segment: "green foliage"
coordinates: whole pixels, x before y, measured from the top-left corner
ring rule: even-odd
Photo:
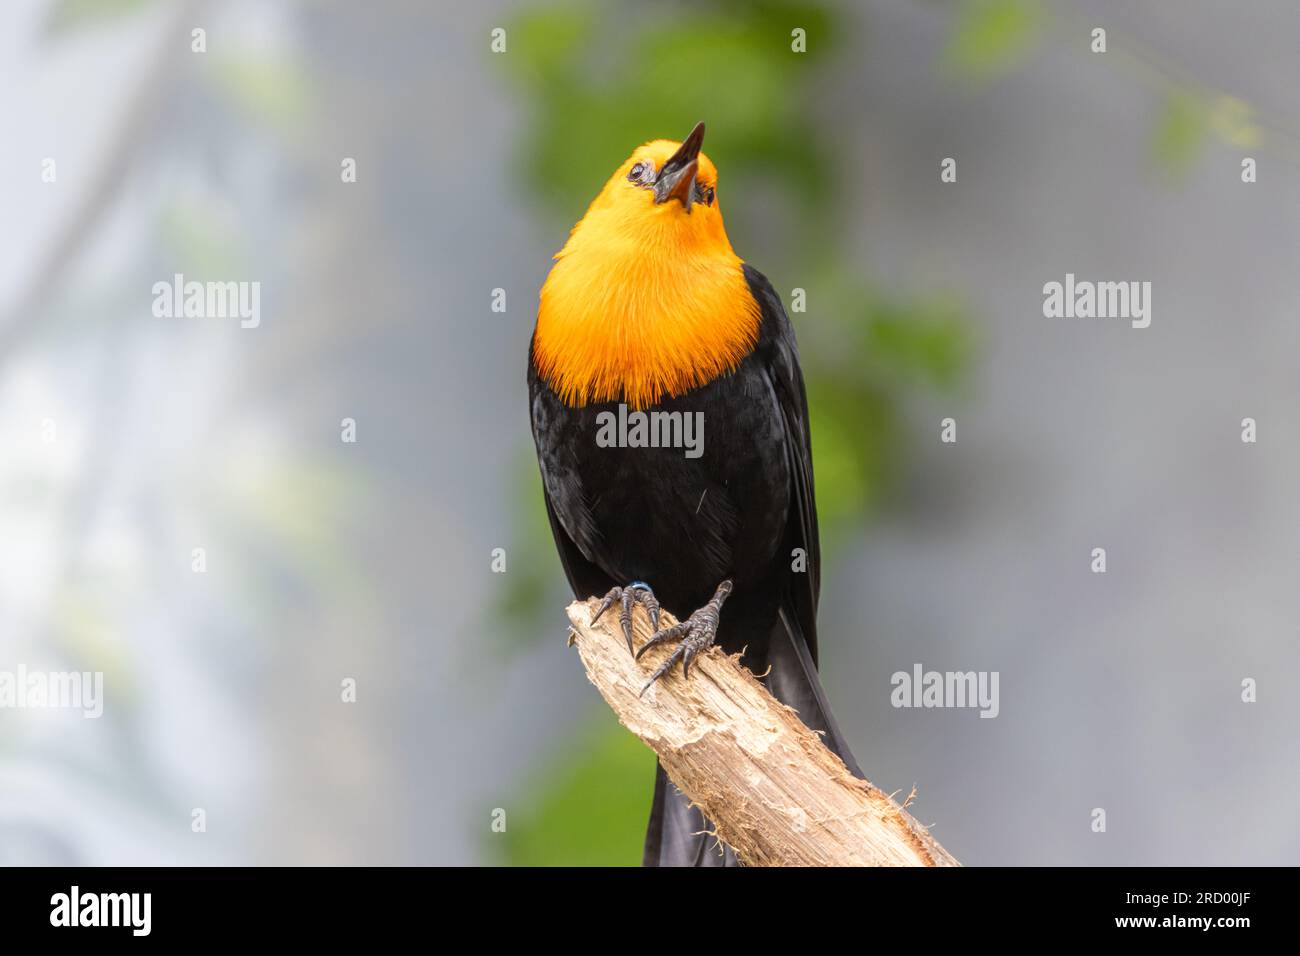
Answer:
[[[902,442],[897,415],[899,396],[920,385],[949,392],[961,385],[975,348],[973,333],[958,303],[944,299],[904,302],[879,299],[868,289],[858,287],[852,298],[861,304],[837,323],[833,348],[805,349],[802,354],[813,426],[814,466],[824,553],[832,554],[847,536],[857,532],[865,515],[871,514],[896,476]]]
[[[813,422],[814,474],[823,561],[857,531],[861,517],[878,505],[878,495],[891,473],[893,460],[886,452],[896,439],[888,396],[873,384],[854,377],[815,376],[807,380],[810,416]]]
[[[948,391],[957,386],[969,364],[974,345],[972,331],[959,304],[950,298],[908,303],[885,302],[876,304],[872,314],[863,328],[865,339],[863,349],[883,375],[895,375],[902,379],[914,379]]]
[[[1216,136],[1225,144],[1236,149],[1253,149],[1262,143],[1262,134],[1256,119],[1253,107],[1245,101],[1233,96],[1221,95],[1213,98],[1209,105],[1210,125]]]
[[[504,634],[519,640],[530,640],[533,636],[533,626],[538,611],[547,596],[553,594],[563,572],[553,544],[548,519],[545,508],[540,474],[531,445],[521,452],[513,472],[516,479],[510,505],[517,534],[509,550],[509,571],[504,577],[496,609],[498,616],[512,627],[502,629]]]
[[[513,865],[607,866],[639,864],[653,789],[655,761],[652,753],[633,735],[620,725],[609,710],[601,704],[583,730],[584,736],[565,749],[572,755],[566,759],[552,755],[544,763],[540,778],[528,784],[531,793],[510,803],[527,809],[510,814],[505,834],[491,838],[502,842],[497,848],[506,863]]]
[[[1152,152],[1159,166],[1178,179],[1185,175],[1202,151],[1209,131],[1209,119],[1207,110],[1200,99],[1190,93],[1176,92],[1165,101],[1155,128],[1152,143]]]
[[[240,274],[247,266],[244,242],[236,226],[209,197],[194,197],[182,195],[170,201],[161,212],[158,228],[178,270],[187,269],[193,272],[205,271],[214,274]]]
[[[1235,150],[1253,149],[1260,144],[1262,136],[1251,106],[1240,98],[1224,95],[1215,96],[1183,89],[1177,89],[1165,99],[1152,137],[1151,152],[1158,166],[1177,181],[1183,179],[1213,139]]]
[[[751,3],[707,3],[688,6],[648,4],[617,8],[580,1],[572,5],[529,11],[510,29],[510,55],[499,58],[528,97],[530,127],[518,159],[521,178],[535,184],[539,196],[555,211],[572,220],[635,145],[653,138],[683,138],[698,120],[709,124],[706,151],[729,171],[753,166],[767,169],[817,194],[825,184],[819,160],[797,144],[814,140],[806,107],[809,66],[827,55],[833,36],[829,14],[818,4],[773,2]],[[792,24],[807,30],[807,54],[791,51]]]
[[[45,21],[45,33],[47,37],[61,37],[86,28],[95,27],[136,12],[157,2],[157,0],[58,0],[50,8]]]
[[[309,99],[309,82],[297,63],[288,59],[242,54],[214,57],[214,73],[218,89],[248,116],[276,130],[293,129],[304,116]]]
[[[964,79],[984,81],[1015,69],[1025,60],[1041,35],[1046,13],[1040,0],[963,0],[958,9],[956,24],[944,53],[944,64],[950,71]]]

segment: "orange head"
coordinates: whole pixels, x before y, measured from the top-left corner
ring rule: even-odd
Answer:
[[[656,139],[641,146],[618,168],[572,231],[542,289],[532,355],[540,376],[570,405],[622,399],[638,409],[699,386],[732,369],[752,349],[758,335],[759,311],[742,273],[742,262],[729,245],[719,206],[716,167],[700,150],[705,129],[701,122],[682,143]]]

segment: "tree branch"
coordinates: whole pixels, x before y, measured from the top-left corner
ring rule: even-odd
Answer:
[[[671,780],[699,807],[716,828],[716,833],[746,865],[862,866],[869,865],[952,866],[959,865],[918,822],[881,790],[855,777],[790,708],[775,700],[747,668],[715,646],[695,660],[689,680],[684,680],[678,667],[638,697],[653,670],[671,651],[671,645],[653,649],[638,663],[628,653],[616,613],[608,613],[592,626],[597,600],[573,602],[567,609],[576,646],[588,676],[624,724],[654,750]],[[634,609],[634,639],[638,648],[651,636],[648,619],[641,608]],[[666,628],[677,622],[665,611],[659,625]]]

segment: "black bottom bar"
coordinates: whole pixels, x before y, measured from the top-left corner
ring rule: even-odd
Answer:
[[[1295,873],[1286,869],[1056,869],[647,871],[643,870],[245,869],[12,869],[0,872],[0,918],[9,943],[36,936],[47,942],[75,934],[82,943],[139,938],[214,943],[291,939],[297,943],[373,943],[458,924],[465,932],[588,933],[590,941],[626,939],[631,926],[658,927],[657,932],[694,933],[703,919],[727,940],[775,921],[783,933],[797,928],[815,940],[853,927],[882,938],[932,942],[951,937],[977,942],[1039,938],[1046,932],[1073,938],[1110,937],[1159,942],[1197,936],[1231,945],[1245,933],[1283,930]]]

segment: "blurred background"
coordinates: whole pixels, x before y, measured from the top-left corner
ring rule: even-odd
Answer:
[[[703,118],[732,244],[787,297],[806,289],[807,312],[793,314],[809,383],[824,556],[821,616],[823,681],[862,766],[885,791],[919,789],[913,811],[966,864],[1283,864],[1300,862],[1297,605],[1300,441],[1296,284],[1300,242],[1300,14],[1292,1],[871,0],[867,2],[190,2],[155,0],[15,0],[0,12],[0,666],[104,672],[105,714],[0,709],[0,864],[638,864],[654,757],[615,722],[565,643],[566,588],[546,525],[528,425],[524,371],[538,290],[553,254],[611,171],[644,139],[681,137]],[[1043,285],[1070,272],[1083,279],[1152,282],[1152,324],[1043,318]],[[891,674],[924,668],[1000,672],[1000,715],[890,707]],[[261,283],[261,323],[153,316],[153,285],[173,277]],[[1092,548],[1108,549],[1108,573],[1090,573]],[[1240,442],[1242,418],[1258,420],[1259,443]],[[957,420],[957,443],[939,442],[944,417]],[[1242,183],[1242,158],[1257,160],[1258,182]],[[1091,52],[1093,28],[1107,29],[1107,52]],[[1241,702],[1243,679],[1258,681],[1258,702]]]

